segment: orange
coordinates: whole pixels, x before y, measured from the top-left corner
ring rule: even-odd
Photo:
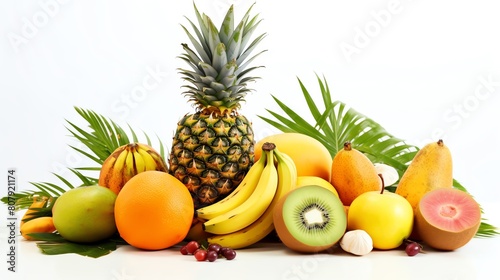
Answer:
[[[137,248],[148,250],[161,250],[175,245],[183,240],[186,236],[190,228],[194,215],[194,207],[192,198],[188,190],[182,182],[168,173],[160,171],[145,171],[134,176],[127,182],[117,196],[115,203],[115,220],[118,231],[121,237],[129,244]]]
[[[266,142],[274,143],[279,151],[288,155],[292,158],[297,168],[298,176],[315,176],[320,177],[330,182],[332,157],[326,147],[321,142],[310,136],[300,133],[289,133],[279,133],[267,136],[256,143],[254,147],[255,153],[255,162],[259,159],[262,152],[262,145]]]

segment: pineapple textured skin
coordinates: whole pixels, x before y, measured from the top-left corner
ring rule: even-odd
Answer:
[[[230,115],[222,117],[214,117],[200,113],[186,115],[179,121],[170,154],[169,163],[169,172],[184,183],[191,193],[196,209],[213,203],[228,195],[241,181],[254,161],[254,147],[255,143],[253,131],[251,125],[244,116]]]
[[[180,119],[173,139],[169,159],[169,172],[185,184],[191,193],[196,209],[212,204],[226,196],[237,187],[254,162],[254,135],[251,124],[246,117],[238,113],[245,96],[252,90],[247,87],[248,82],[256,81],[257,77],[248,75],[255,70],[263,66],[250,66],[254,59],[265,51],[252,54],[258,44],[265,37],[265,33],[251,39],[253,34],[260,22],[257,16],[250,16],[252,5],[237,23],[234,19],[234,8],[231,4],[219,29],[216,27],[210,17],[200,12],[194,4],[196,21],[188,20],[190,28],[181,25],[188,37],[190,43],[181,43],[184,52],[179,56],[189,67],[179,69],[179,73],[185,82],[183,94],[195,109],[195,113],[189,113]]]

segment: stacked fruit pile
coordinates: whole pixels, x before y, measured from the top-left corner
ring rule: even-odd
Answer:
[[[235,258],[234,249],[246,248],[275,232],[283,244],[294,251],[313,253],[328,250],[339,244],[342,249],[356,255],[365,255],[373,249],[390,250],[405,245],[409,256],[421,251],[421,245],[410,240],[422,241],[435,249],[453,250],[465,245],[477,232],[481,222],[481,209],[468,193],[453,188],[451,153],[441,140],[423,147],[415,156],[399,180],[399,173],[391,166],[374,162],[348,142],[334,153],[325,146],[335,146],[326,135],[352,135],[357,144],[370,142],[374,146],[391,142],[398,153],[383,157],[406,167],[405,163],[396,161],[409,150],[377,127],[375,123],[348,110],[339,109],[348,127],[333,124],[324,135],[315,128],[326,129],[324,118],[303,86],[308,106],[320,125],[313,127],[295,114],[282,103],[277,102],[295,121],[290,120],[271,112],[278,120],[309,133],[280,133],[255,141],[251,123],[238,112],[248,90],[247,83],[258,79],[247,75],[257,67],[247,67],[260,53],[249,56],[266,34],[250,39],[260,20],[250,16],[250,8],[239,23],[235,25],[233,7],[228,10],[221,26],[218,30],[209,17],[194,7],[198,26],[189,20],[193,33],[183,26],[194,49],[183,43],[184,52],[181,57],[190,67],[179,71],[187,84],[184,94],[194,105],[197,112],[183,116],[177,124],[168,161],[150,146],[137,141],[117,147],[119,140],[105,141],[111,127],[119,139],[122,131],[113,123],[104,123],[100,118],[85,114],[99,131],[90,134],[71,124],[78,131],[72,133],[97,155],[77,150],[90,158],[103,160],[98,181],[85,178],[84,183],[98,183],[68,190],[57,198],[37,196],[25,216],[21,231],[26,240],[41,237],[35,233],[56,232],[67,241],[90,244],[118,236],[128,244],[144,250],[160,250],[188,241],[195,241],[197,245],[183,246],[180,252],[194,254],[198,260],[214,260],[222,254],[228,259]],[[320,84],[325,103],[332,102],[326,85]],[[45,191],[53,187],[55,193],[63,190],[55,185],[38,185]],[[267,120],[283,131],[294,130]],[[386,190],[398,182],[395,192]],[[337,116],[328,116],[333,123]],[[325,106],[333,108],[337,102]]]
[[[441,140],[430,144],[421,149],[400,180],[395,193],[383,190],[391,183],[383,179],[395,173],[390,167],[373,164],[367,157],[346,143],[334,158],[324,163],[329,168],[329,181],[317,176],[318,168],[309,168],[328,152],[317,149],[306,163],[294,156],[293,147],[322,147],[314,138],[294,133],[281,133],[264,138],[256,145],[261,151],[256,161],[236,189],[224,198],[212,204],[195,210],[193,200],[183,182],[164,171],[164,162],[151,147],[140,144],[132,144],[119,148],[105,161],[100,176],[103,186],[80,187],[66,192],[54,203],[52,217],[38,217],[27,222],[21,227],[22,235],[31,240],[30,232],[56,232],[71,242],[92,243],[108,238],[117,232],[129,244],[140,249],[153,250],[166,249],[187,240],[232,249],[246,248],[265,238],[275,231],[285,246],[297,252],[314,253],[331,249],[338,243],[343,250],[357,255],[365,255],[373,249],[390,250],[407,244],[410,256],[421,249],[421,245],[408,240],[420,240],[438,250],[453,250],[463,246],[474,237],[481,220],[481,210],[470,194],[451,188],[451,153]],[[25,216],[29,217],[46,200],[35,202]]]

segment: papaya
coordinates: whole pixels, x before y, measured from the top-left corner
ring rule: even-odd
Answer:
[[[370,191],[380,191],[382,187],[382,181],[378,174],[374,165],[366,155],[351,146],[351,142],[345,142],[343,149],[339,150],[332,160],[331,171],[331,183],[337,191],[340,199],[345,206],[350,206],[351,202],[362,193]]]
[[[430,191],[439,188],[452,188],[453,184],[452,165],[452,159],[450,150],[440,138],[437,142],[433,142],[426,145],[419,150],[402,176],[396,188],[395,192],[407,199],[415,210],[421,198]]]

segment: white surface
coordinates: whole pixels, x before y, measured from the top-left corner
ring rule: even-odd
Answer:
[[[479,239],[475,238],[465,246],[453,252],[438,252],[431,250],[413,257],[408,257],[403,250],[374,251],[360,258],[343,252],[338,248],[329,254],[305,255],[293,253],[277,243],[260,243],[252,248],[237,250],[237,257],[231,261],[220,259],[215,262],[197,262],[194,257],[181,255],[178,247],[154,252],[137,250],[129,246],[121,247],[108,255],[95,259],[72,254],[53,256],[42,255],[33,242],[21,241],[19,252],[19,271],[15,273],[6,273],[4,269],[0,275],[9,276],[3,279],[61,279],[95,279],[118,280],[163,279],[272,279],[278,280],[317,279],[427,279],[432,280],[453,279],[457,280],[486,279],[497,279],[500,244],[500,238]]]
[[[288,1],[257,1],[253,11],[260,13],[263,21],[257,32],[268,32],[261,49],[269,49],[255,63],[267,66],[256,73],[263,78],[252,85],[256,91],[248,95],[241,112],[251,119],[258,139],[275,131],[259,119],[257,115],[269,116],[264,109],[277,110],[269,94],[274,94],[300,113],[305,111],[296,77],[300,78],[313,95],[320,98],[315,75],[325,76],[335,97],[383,125],[392,134],[418,146],[441,137],[450,148],[454,159],[454,177],[464,185],[485,209],[486,215],[492,223],[499,225],[500,189],[497,182],[500,132],[496,123],[500,116],[500,37],[498,33],[500,4],[493,0],[445,1],[411,0],[341,1],[311,0],[292,4]],[[1,144],[0,173],[12,167],[17,169],[19,190],[31,189],[29,182],[57,182],[51,171],[72,178],[65,168],[94,164],[70,149],[67,144],[79,144],[67,135],[65,119],[82,124],[72,106],[95,110],[124,126],[127,122],[138,131],[145,130],[150,136],[156,134],[169,146],[177,120],[192,109],[181,94],[181,80],[175,69],[186,66],[177,57],[182,51],[180,44],[188,41],[179,24],[188,24],[183,15],[193,18],[192,1],[86,1],[41,0],[37,1],[0,1],[0,101],[3,107],[0,113]],[[207,271],[225,271],[248,275],[248,279],[264,276],[263,267],[269,267],[274,279],[280,279],[290,269],[305,262],[303,256],[289,256],[279,249],[242,252],[235,263],[193,264],[190,259],[168,257],[169,252],[133,253],[124,250],[103,259],[93,260],[73,256],[49,257],[40,255],[32,244],[23,244],[20,254],[20,275],[36,268],[65,275],[74,269],[78,275],[94,274],[103,279],[113,279],[113,269],[128,271],[138,279],[148,273],[168,276],[168,267],[179,268],[184,262],[186,275],[208,276]],[[486,276],[499,256],[498,240],[477,240],[457,253],[429,255],[417,258],[400,258],[391,253],[378,253],[366,258],[328,258],[308,280],[322,275],[348,272],[372,278],[383,274],[404,277],[432,277],[449,270],[450,279],[474,279],[474,275]],[[214,0],[197,2],[199,9],[209,14],[218,25],[229,4],[234,2],[238,20],[254,0]],[[143,87],[144,79],[155,82],[147,91]],[[6,195],[6,184],[1,182],[0,196]],[[5,253],[6,242],[2,239],[0,249]],[[5,219],[6,211],[1,211],[0,218]],[[356,51],[347,55],[345,50]]]

